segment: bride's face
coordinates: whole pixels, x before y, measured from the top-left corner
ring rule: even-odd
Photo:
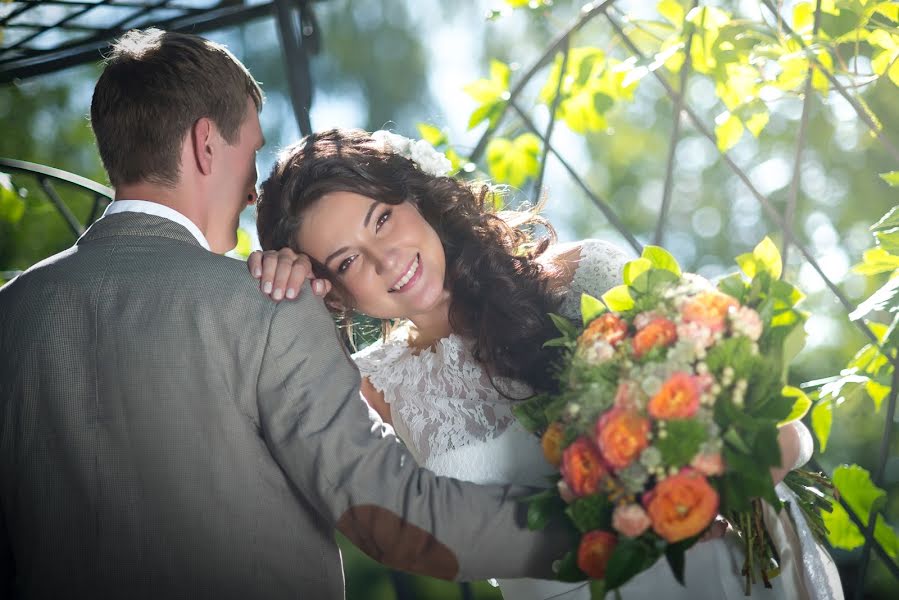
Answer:
[[[305,210],[299,232],[300,248],[305,253],[327,267],[333,279],[340,282],[354,299],[356,310],[373,317],[385,319],[406,318],[412,319],[440,309],[449,296],[444,290],[445,258],[443,247],[438,235],[410,202],[404,202],[398,205],[385,204],[356,193],[340,191],[327,194]]]

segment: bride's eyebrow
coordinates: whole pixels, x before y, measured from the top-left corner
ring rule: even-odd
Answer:
[[[367,211],[363,224],[364,229],[368,227],[374,211],[381,202],[374,200]],[[327,268],[331,261],[339,255],[346,251],[349,248],[345,246],[328,255],[324,262],[324,263]]]

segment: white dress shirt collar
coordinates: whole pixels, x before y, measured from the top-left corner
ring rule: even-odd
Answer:
[[[210,246],[207,240],[197,225],[184,215],[171,207],[156,202],[141,200],[116,200],[111,203],[104,212],[103,217],[124,212],[133,212],[149,214],[170,220],[183,226],[193,235],[203,248],[210,251]]]

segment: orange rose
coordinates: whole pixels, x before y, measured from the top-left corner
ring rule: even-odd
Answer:
[[[721,332],[724,328],[728,312],[740,306],[737,300],[730,296],[716,291],[704,291],[687,300],[681,307],[681,314],[684,322],[697,322],[716,332]]]
[[[650,415],[656,419],[675,419],[688,418],[694,415],[699,407],[700,399],[699,387],[695,377],[683,372],[677,372],[672,375],[662,386],[659,392],[650,399],[647,409]]]
[[[710,524],[717,514],[719,505],[719,498],[717,493],[709,484],[702,474],[692,469],[683,469],[680,473],[663,480],[650,492],[644,495],[643,500],[651,520],[653,529],[657,534],[668,542],[675,543],[699,534]]]
[[[617,544],[617,539],[615,535],[607,531],[595,530],[587,533],[582,537],[578,548],[577,561],[578,567],[592,579],[604,579],[606,567]]]
[[[600,482],[608,473],[598,449],[587,437],[580,437],[565,449],[562,456],[561,473],[571,492],[576,496],[588,495],[596,492]]]
[[[636,333],[633,340],[633,353],[635,358],[639,358],[654,348],[671,346],[677,339],[677,334],[676,325],[671,321],[665,318],[660,317],[652,320],[643,328]]]
[[[578,342],[578,346],[591,346],[598,341],[604,341],[609,344],[614,346],[626,337],[628,329],[627,323],[615,314],[607,312],[591,322],[587,328],[581,335]]]
[[[564,434],[564,429],[560,423],[554,421],[547,429],[544,433],[541,439],[541,444],[544,456],[549,463],[555,467],[560,465],[562,457],[562,445]]]
[[[618,408],[614,408],[603,415],[597,423],[596,428],[597,443],[604,459],[614,469],[622,469],[632,462],[648,444],[648,434],[650,430],[650,421],[636,412]]]

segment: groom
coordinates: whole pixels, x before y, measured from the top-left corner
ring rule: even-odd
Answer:
[[[117,197],[108,210],[70,249],[39,263],[0,291],[0,598],[343,598],[344,586],[335,528],[384,565],[432,576],[457,580],[531,575],[549,577],[551,561],[565,551],[566,531],[527,532],[515,497],[526,490],[469,485],[421,470],[359,396],[359,375],[348,359],[322,302],[306,288],[295,302],[276,304],[258,292],[243,264],[220,255],[234,246],[239,213],[255,196],[255,153],[263,144],[258,115],[263,95],[249,72],[223,47],[192,36],[150,30],[127,33],[115,46],[93,93],[91,119],[99,150]]]

